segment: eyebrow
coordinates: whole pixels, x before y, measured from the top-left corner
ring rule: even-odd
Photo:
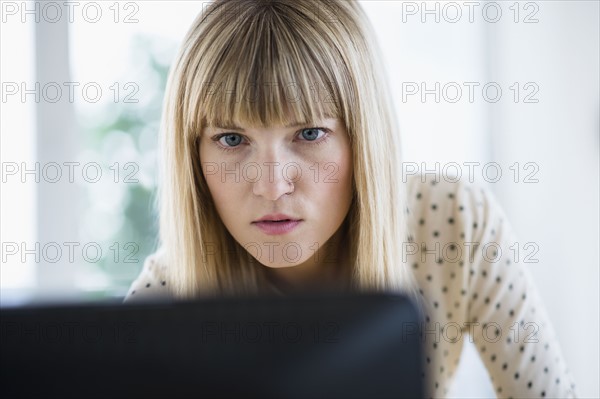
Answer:
[[[244,131],[246,130],[232,123],[225,123],[223,124],[221,123],[217,126],[208,126],[212,128],[218,129],[233,130]],[[291,128],[308,125],[311,124],[318,124],[318,121],[305,121],[303,122],[295,121],[288,124],[283,127],[286,128]],[[326,115],[323,119],[331,119],[334,117]]]
[[[226,123],[228,124],[221,124],[218,126],[213,126],[213,128],[222,129],[233,130],[244,131],[246,130],[242,128],[235,125],[236,124],[232,124]],[[293,122],[289,124],[284,126],[284,128],[291,128],[306,125],[310,123],[311,122]]]

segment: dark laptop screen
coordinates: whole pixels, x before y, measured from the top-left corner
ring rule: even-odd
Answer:
[[[312,294],[287,297],[259,297],[210,299],[132,304],[101,303],[81,305],[51,305],[1,309],[0,393],[5,397],[53,396],[76,397],[140,396],[149,398],[170,397],[245,397],[280,398],[336,397],[340,398],[423,397],[422,351],[419,333],[420,317],[412,303],[404,296],[383,294],[321,295]]]

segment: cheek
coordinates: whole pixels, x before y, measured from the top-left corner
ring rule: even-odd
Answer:
[[[211,175],[205,175],[205,177],[208,187],[210,193],[216,208],[222,216],[227,216],[222,214],[230,209],[237,207],[237,200],[243,196],[238,194],[241,184],[235,182],[235,180],[231,178],[227,179],[223,179],[221,173],[219,172]]]
[[[232,197],[230,194],[234,188],[227,181],[223,179],[221,171],[221,160],[217,152],[212,149],[206,148],[203,146],[211,144],[203,143],[200,148],[200,155],[202,172],[212,198],[213,198],[217,210],[227,199]]]
[[[234,202],[236,197],[235,192],[235,181],[232,185],[231,179],[225,180],[223,178],[220,170],[221,166],[216,160],[214,161],[207,157],[206,161],[202,161],[202,172],[209,192],[216,210],[221,218],[226,217],[229,212],[228,210],[235,206]]]
[[[332,156],[324,158],[319,161],[319,177],[315,181],[320,191],[325,195],[329,197],[333,196],[339,199],[351,193],[352,186],[353,172],[352,156],[349,148],[344,151],[340,151]],[[316,176],[312,172],[311,178]]]
[[[224,225],[231,234],[239,238],[237,234],[240,230],[244,218],[240,218],[240,210],[243,206],[244,196],[239,194],[236,188],[240,185],[233,182],[229,182],[221,181],[221,173],[213,175],[209,175],[206,180],[211,197],[217,214]]]
[[[206,183],[207,181],[208,188],[216,204],[220,203],[219,202],[219,198],[226,197],[227,186],[220,181],[219,173],[212,175],[205,175]]]

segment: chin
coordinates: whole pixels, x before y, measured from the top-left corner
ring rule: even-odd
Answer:
[[[282,269],[286,268],[295,267],[301,265],[301,263],[291,264],[293,263],[267,263],[267,264],[257,261],[257,262],[266,267],[273,269]]]

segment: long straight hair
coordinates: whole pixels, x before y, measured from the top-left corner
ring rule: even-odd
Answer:
[[[335,117],[344,122],[351,143],[354,171],[352,205],[344,223],[348,230],[343,245],[351,261],[347,266],[353,288],[362,291],[400,291],[418,300],[419,296],[412,270],[403,262],[402,245],[407,239],[405,188],[401,178],[399,132],[380,52],[371,25],[359,4],[353,1],[267,0],[247,1],[217,0],[209,5],[195,20],[185,37],[169,73],[161,123],[159,195],[160,217],[160,242],[173,293],[179,298],[234,293],[257,293],[269,286],[265,271],[229,233],[219,218],[203,175],[198,140],[207,125],[273,126],[286,124],[290,121],[317,121],[324,117]]]

